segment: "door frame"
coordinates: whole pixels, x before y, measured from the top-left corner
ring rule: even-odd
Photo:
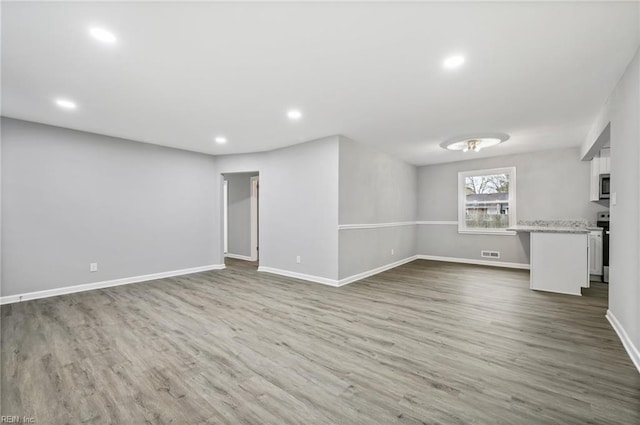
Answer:
[[[228,252],[228,181],[223,177],[223,188],[222,192],[223,200],[222,205],[223,203],[223,255],[226,255]]]
[[[251,216],[251,228],[250,232],[251,236],[251,257],[252,261],[259,261],[259,175],[250,178],[251,184],[251,200],[250,204]]]

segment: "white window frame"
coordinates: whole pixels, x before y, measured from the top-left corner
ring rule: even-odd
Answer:
[[[458,233],[467,234],[502,235],[515,235],[517,232],[501,229],[467,228],[465,218],[465,206],[466,196],[465,181],[466,177],[499,174],[509,174],[509,227],[515,226],[517,222],[516,217],[516,167],[509,167],[458,172]]]

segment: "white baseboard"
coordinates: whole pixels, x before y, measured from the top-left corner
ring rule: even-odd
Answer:
[[[530,265],[526,264],[480,260],[423,255],[416,255],[357,274],[338,280],[299,273],[286,270],[260,266],[258,272],[266,272],[283,276],[295,278],[335,287],[340,287],[391,269],[418,259],[430,260],[491,266],[522,269],[529,269]]]
[[[150,274],[85,284],[64,287],[53,289],[0,297],[0,305],[61,295],[98,289],[129,284],[188,274],[212,270],[220,270],[226,268],[223,263],[218,265],[210,265],[191,268]]]
[[[340,286],[338,281],[334,279],[327,278],[311,275],[290,271],[286,270],[262,266],[258,266],[258,272],[263,272],[304,280],[312,282],[319,283],[330,286],[336,287]]]
[[[353,275],[339,280],[337,286],[342,286],[374,275],[391,269],[415,260],[419,257],[416,256],[412,256],[401,260],[369,270],[364,272]]]
[[[226,253],[228,254],[223,255],[227,258],[229,258],[247,261],[256,261],[255,259],[250,256],[246,256],[237,254]]]
[[[640,351],[633,343],[625,330],[617,319],[610,310],[607,310],[606,317],[613,328],[617,334],[633,363],[638,371],[640,373]]]
[[[340,287],[382,272],[399,266],[417,259],[416,255],[386,265],[338,280],[321,277],[294,272],[281,269],[260,266],[258,269],[259,272],[266,272],[283,276],[295,278],[322,284],[334,287]]]
[[[530,290],[543,293],[555,294],[559,294],[575,296],[582,296],[582,295],[581,291],[577,292],[562,291],[556,290],[543,289],[533,288],[529,287]]]
[[[503,262],[486,260],[470,259],[463,258],[449,257],[426,255],[417,255],[416,258],[419,259],[449,262],[470,264],[490,266],[499,267],[510,268],[523,269],[530,270],[530,264],[519,263]]]

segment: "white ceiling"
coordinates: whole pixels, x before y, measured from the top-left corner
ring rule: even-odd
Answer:
[[[587,134],[588,128],[638,47],[638,3],[321,3],[2,3],[2,115],[211,154],[245,153],[272,149],[341,133],[415,164],[423,164],[579,145]],[[509,142],[479,153],[448,152],[437,146],[445,139],[472,132],[504,132],[511,135]],[[115,46],[102,45],[87,34],[92,24],[108,28],[119,38]],[[467,63],[457,71],[444,70],[441,62],[452,53],[464,53]],[[52,103],[57,96],[69,97],[79,104],[77,111],[63,111]],[[298,123],[287,120],[286,111],[293,106],[302,109],[304,116]],[[227,136],[228,144],[219,145],[212,141],[217,134]]]

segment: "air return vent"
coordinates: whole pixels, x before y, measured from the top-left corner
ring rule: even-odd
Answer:
[[[500,252],[496,251],[490,251],[482,250],[481,252],[481,256],[485,258],[489,258],[498,259],[500,258]]]

